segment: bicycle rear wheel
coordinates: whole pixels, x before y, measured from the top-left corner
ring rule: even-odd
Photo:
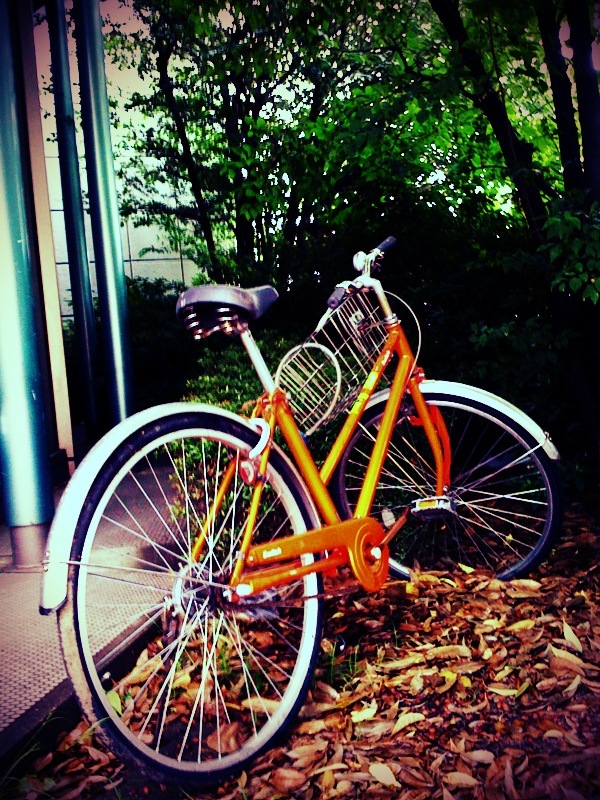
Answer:
[[[110,751],[160,780],[193,785],[212,785],[237,772],[282,736],[305,700],[319,649],[322,619],[321,577],[315,573],[291,585],[234,603],[228,601],[226,588],[237,553],[250,502],[252,469],[247,455],[258,439],[247,425],[217,411],[169,415],[125,439],[101,467],[78,522],[71,557],[68,598],[59,615],[59,628],[67,669],[86,717]],[[318,526],[316,515],[301,480],[282,453],[273,451],[267,472],[254,541],[268,541]],[[202,530],[208,528],[206,543],[197,562],[191,558],[193,543]],[[215,515],[215,500],[226,474],[232,476]]]
[[[421,390],[428,405],[439,407],[449,432],[452,455],[450,498],[453,510],[410,513],[405,524],[390,543],[390,571],[397,576],[408,577],[408,568],[437,569],[452,568],[458,564],[491,570],[501,578],[508,579],[526,574],[543,560],[552,547],[561,523],[560,485],[555,465],[532,435],[513,419],[483,401],[458,394],[431,392],[424,383]],[[414,409],[410,400],[403,405],[396,424],[376,493],[371,513],[388,528],[413,501],[435,496],[435,471],[432,452],[422,428],[414,419]],[[385,406],[385,396],[366,412],[359,428],[350,442],[332,479],[332,492],[343,517],[352,516]]]

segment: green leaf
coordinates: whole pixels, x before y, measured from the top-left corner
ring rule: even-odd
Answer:
[[[109,690],[106,694],[107,699],[112,707],[116,711],[119,716],[122,716],[123,710],[121,698],[117,692],[113,690]]]

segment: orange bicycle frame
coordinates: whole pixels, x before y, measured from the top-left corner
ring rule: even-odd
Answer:
[[[416,413],[410,423],[422,425],[432,450],[436,471],[436,493],[441,496],[450,482],[450,444],[443,418],[437,409],[429,409],[418,387],[424,374],[415,368],[414,356],[399,322],[390,323],[387,338],[323,465],[319,470],[297,426],[285,394],[278,389],[258,401],[254,414],[268,419],[271,431],[269,443],[260,456],[259,475],[265,475],[275,426],[279,427],[322,518],[325,524],[322,528],[286,537],[267,544],[252,545],[252,537],[263,487],[263,480],[255,481],[249,513],[230,585],[239,597],[289,583],[311,572],[332,573],[348,562],[366,591],[378,590],[387,577],[388,561],[386,533],[380,524],[369,515],[401,403],[407,392],[411,395]],[[352,521],[341,522],[327,485],[387,367],[395,354],[399,359]],[[231,463],[226,470],[204,528],[195,544],[193,556],[199,558],[210,524],[216,515],[235,473],[236,465]],[[394,527],[394,534],[406,520],[406,515]],[[324,557],[309,560],[304,557],[310,554]]]

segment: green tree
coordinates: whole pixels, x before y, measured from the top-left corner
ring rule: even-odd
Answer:
[[[600,356],[584,354],[583,343],[598,338],[599,160],[600,102],[591,51],[596,37],[592,7],[584,0],[505,0],[400,0],[392,5],[375,0],[275,0],[268,2],[165,0],[127,0],[144,25],[134,37],[114,37],[114,56],[135,63],[146,88],[131,98],[129,107],[145,117],[129,119],[126,211],[142,222],[155,221],[200,264],[205,279],[240,283],[271,282],[294,297],[294,309],[308,310],[317,291],[347,274],[348,255],[393,231],[401,240],[397,270],[389,269],[387,280],[415,300],[439,352],[435,373],[455,378],[464,364],[464,348],[474,348],[476,367],[488,388],[515,387],[517,403],[533,384],[549,410],[545,420],[561,412],[564,428],[579,433],[581,445],[599,459]],[[564,384],[574,388],[570,406],[565,403]]]
[[[534,241],[547,260],[547,279],[542,287],[554,317],[554,333],[568,331],[564,376],[573,389],[571,411],[581,416],[580,443],[589,450],[597,466],[600,462],[600,360],[596,348],[585,345],[598,340],[600,325],[598,308],[600,269],[598,198],[600,194],[600,98],[597,73],[592,58],[598,34],[595,6],[586,0],[534,0],[530,3],[491,4],[477,0],[460,3],[456,0],[428,0],[444,28],[458,58],[463,91],[485,116],[500,146],[506,170]],[[521,111],[541,118],[539,124],[532,128]],[[549,294],[550,288],[560,291],[563,297]]]

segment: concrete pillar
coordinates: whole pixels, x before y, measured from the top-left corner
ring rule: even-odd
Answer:
[[[15,27],[9,0],[0,0],[0,124],[3,130],[0,139],[0,323],[0,478],[6,521],[10,528],[15,566],[24,568],[39,564],[42,558],[47,528],[53,517],[54,508],[42,383],[41,360],[42,345],[36,332],[33,282],[34,278],[32,250],[27,222],[26,203],[27,192],[24,163],[27,151],[23,121],[18,104],[18,89]]]

